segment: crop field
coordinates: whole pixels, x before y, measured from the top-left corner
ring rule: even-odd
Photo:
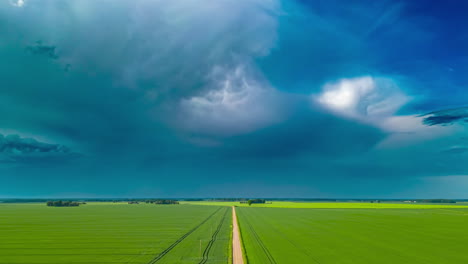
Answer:
[[[279,201],[275,201],[264,204],[253,204],[250,206],[245,203],[241,204],[240,202],[227,202],[205,201],[197,201],[193,202],[180,202],[184,204],[199,205],[224,206],[253,207],[252,208],[258,207],[277,208],[307,208],[324,209],[328,208],[333,209],[348,209],[352,208],[357,209],[428,209],[455,208],[468,208],[468,203],[444,204],[431,204],[386,202],[379,203],[361,202],[299,202]]]
[[[185,202],[179,205],[132,204],[122,203],[90,203],[76,207],[48,207],[43,204],[0,204],[0,264],[56,264],[60,263],[89,264],[131,263],[135,264],[182,263],[205,263],[212,264],[231,263],[231,232],[232,228],[231,205],[242,205],[236,208],[246,262],[252,264],[284,263],[359,264],[388,263],[437,264],[441,263],[458,264],[468,263],[468,256],[465,252],[468,244],[468,210],[465,205],[382,203],[309,203],[276,201],[271,204],[257,204],[250,206],[233,202],[208,202]]]
[[[120,263],[229,263],[230,258],[231,214],[230,208],[210,206],[167,205],[110,203],[91,203],[77,207],[48,207],[43,204],[0,204],[0,264],[20,264],[91,263],[101,264]]]
[[[430,209],[324,209],[272,208],[252,208],[238,207],[237,212],[246,258],[250,264],[261,263],[286,263],[291,264],[298,263],[314,263],[329,264],[352,263],[387,263],[438,264],[442,263],[455,264],[468,263],[468,256],[466,249],[468,242],[468,210],[457,206],[451,206],[450,208]]]

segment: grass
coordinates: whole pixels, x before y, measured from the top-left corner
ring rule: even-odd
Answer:
[[[100,264],[115,263],[228,263],[231,225],[230,209],[223,207],[191,206],[183,205],[130,205],[122,203],[91,203],[78,207],[48,207],[43,204],[0,204],[0,264],[73,263]],[[168,248],[167,253],[152,262],[158,256]]]
[[[341,209],[367,209],[371,208],[376,209],[426,209],[447,208],[468,208],[468,204],[464,203],[462,205],[452,204],[429,204],[407,203],[388,203],[352,202],[296,202],[274,201],[272,203],[262,204],[253,204],[250,206],[247,204],[242,204],[239,202],[223,202],[201,201],[197,201],[195,202],[181,202],[182,204],[199,205],[222,206],[228,206],[249,207],[256,208],[260,207],[273,208],[306,208],[327,209],[325,208],[334,209],[332,208]]]
[[[232,226],[231,205],[236,205],[246,258],[250,264],[261,263],[412,263],[446,263],[455,264],[468,263],[468,254],[464,254],[468,239],[468,205],[385,203],[280,202],[275,200],[272,204],[257,204],[250,206],[234,202],[185,202],[180,205],[129,205],[125,203],[90,203],[77,207],[48,207],[43,204],[0,204],[0,264],[56,264],[60,263],[91,264],[131,263],[135,264],[174,263],[231,263],[231,235]]]
[[[249,263],[286,263],[290,264],[299,263],[343,264],[360,263],[388,263],[437,264],[444,263],[457,264],[468,263],[468,255],[465,248],[468,243],[468,209],[460,209],[454,206],[449,209],[387,209],[383,210],[369,209],[325,209],[249,208],[239,207],[237,211],[244,245]]]

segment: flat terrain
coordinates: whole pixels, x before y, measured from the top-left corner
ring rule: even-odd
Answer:
[[[131,263],[135,264],[174,263],[231,263],[232,251],[232,205],[238,205],[236,210],[246,260],[251,264],[285,263],[358,264],[364,263],[461,264],[468,263],[466,248],[468,244],[468,205],[387,203],[322,203],[280,202],[275,201],[271,204],[257,204],[250,206],[233,202],[186,202],[180,205],[167,205],[112,203],[91,203],[77,207],[48,207],[43,204],[0,204],[0,264],[56,264],[60,263],[91,264]]]
[[[468,210],[455,206],[450,208],[432,209],[353,209],[352,207],[347,209],[308,209],[266,208],[237,208],[237,214],[248,263],[283,263],[288,264],[319,263],[323,264],[358,263],[387,263],[438,264],[442,263],[453,264],[461,264],[468,263],[468,256],[466,249],[468,242]]]
[[[0,204],[0,264],[69,263],[97,263],[101,264],[116,263],[228,263],[230,256],[231,208],[211,206],[161,205],[146,204],[132,205],[121,203],[91,203],[78,207],[48,207],[43,204]]]
[[[253,207],[282,208],[318,208],[316,209],[325,208],[340,208],[345,209],[356,208],[354,209],[365,208],[386,209],[391,208],[396,209],[403,208],[412,209],[451,208],[468,208],[468,203],[442,204],[431,204],[386,202],[381,203],[359,202],[300,202],[278,201],[274,201],[270,203],[262,204],[253,204],[250,206],[245,203],[241,204],[240,202],[228,202],[196,201],[194,202],[180,202],[184,204],[199,205],[224,206]]]

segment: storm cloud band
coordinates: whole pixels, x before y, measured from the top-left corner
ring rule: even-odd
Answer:
[[[51,182],[73,169],[81,187],[70,187],[70,192],[86,192],[88,186],[120,189],[119,193],[151,187],[160,190],[190,189],[196,179],[211,186],[235,182],[251,182],[257,186],[266,185],[281,188],[285,177],[293,181],[292,186],[306,185],[309,192],[317,184],[333,193],[333,183],[338,181],[392,183],[396,190],[398,179],[467,174],[467,170],[463,164],[468,144],[465,139],[467,115],[466,108],[430,112],[443,106],[457,105],[468,99],[466,91],[468,62],[465,48],[468,44],[465,31],[448,34],[462,23],[459,5],[448,4],[431,6],[422,1],[407,3],[389,1],[381,2],[351,1],[209,0],[201,4],[197,0],[75,1],[69,0],[23,1],[10,0],[0,3],[0,131],[13,131],[60,144],[52,144],[17,136],[0,136],[0,155],[5,162],[21,164],[21,169],[8,167],[0,174],[5,178],[43,176]],[[64,159],[73,160],[77,152],[87,156],[72,165],[49,167],[40,171],[30,164],[61,164]],[[171,185],[169,178],[178,178],[184,187]],[[345,195],[354,192],[342,186],[335,188]],[[139,180],[130,184],[126,179],[129,175]],[[50,190],[61,186],[52,184]]]

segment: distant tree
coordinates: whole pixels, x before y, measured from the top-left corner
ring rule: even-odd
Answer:
[[[59,207],[69,207],[78,206],[81,204],[78,202],[66,201],[62,201],[61,200],[57,201],[50,201],[46,202],[47,207],[48,206]],[[84,202],[83,204],[85,204]]]
[[[424,199],[420,200],[417,200],[417,202],[426,203],[454,203],[458,202],[456,200],[444,199]]]
[[[266,200],[265,202],[265,199],[250,199],[246,202],[250,205],[249,206],[252,204],[265,204]],[[241,203],[243,203],[242,201]]]
[[[180,203],[176,200],[164,199],[159,199],[155,200],[151,203],[158,204],[178,204]]]

